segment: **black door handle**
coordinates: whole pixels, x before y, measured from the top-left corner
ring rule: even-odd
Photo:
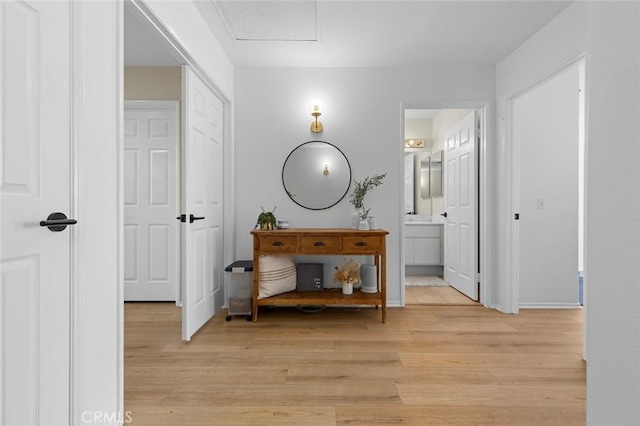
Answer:
[[[447,218],[447,212],[443,212],[445,213],[441,213],[441,217],[442,216],[446,218]]]
[[[49,230],[53,232],[59,232],[65,230],[68,225],[74,225],[78,222],[74,219],[68,219],[64,213],[58,212],[54,212],[49,215],[46,220],[39,222],[40,226],[44,227],[48,227]]]
[[[206,218],[204,217],[197,217],[192,214],[190,214],[189,217],[189,223],[192,223],[197,220],[203,220]],[[183,214],[177,217],[176,218],[176,219],[181,221],[182,222],[186,222],[186,215]]]
[[[192,223],[197,220],[203,220],[206,218],[204,217],[197,217],[192,214],[190,214],[189,219],[190,223]]]

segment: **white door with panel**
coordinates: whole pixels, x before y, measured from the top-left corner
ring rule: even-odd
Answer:
[[[124,301],[174,301],[178,299],[179,287],[179,222],[175,219],[179,215],[178,178],[179,102],[174,101],[152,102],[144,101],[126,101],[124,112],[124,229]]]
[[[63,229],[39,224],[55,212],[70,214],[70,195],[70,3],[65,1],[52,2],[2,1],[0,5],[0,94],[1,98],[0,125],[1,132],[0,151],[0,235],[0,381],[2,385],[0,396],[0,425],[69,424],[70,304],[70,225]]]
[[[445,130],[444,158],[445,164],[446,181],[444,199],[446,216],[444,231],[445,254],[444,259],[444,279],[453,287],[473,300],[478,300],[478,288],[476,279],[477,263],[477,222],[476,217],[477,201],[475,141],[477,137],[477,124],[476,113],[473,112]]]
[[[182,156],[183,166],[182,214],[183,262],[182,288],[183,308],[183,339],[188,341],[197,330],[224,306],[223,263],[223,191],[224,105],[221,99],[194,74],[189,67],[184,66],[182,75],[183,87],[183,123],[184,131]]]

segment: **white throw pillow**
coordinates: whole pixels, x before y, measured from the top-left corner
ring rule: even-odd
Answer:
[[[264,298],[295,290],[297,280],[296,267],[293,256],[269,255],[261,255],[259,258],[259,292],[258,299]]]

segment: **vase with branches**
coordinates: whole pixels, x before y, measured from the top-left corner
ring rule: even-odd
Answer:
[[[386,177],[386,173],[382,174],[377,174],[370,177],[367,177],[361,181],[354,180],[354,190],[350,196],[349,200],[356,210],[360,220],[366,220],[369,214],[370,208],[366,208],[364,204],[364,199],[367,193],[374,188],[381,185],[383,183],[383,179]]]

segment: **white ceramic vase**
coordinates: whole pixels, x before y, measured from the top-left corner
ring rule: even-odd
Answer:
[[[353,294],[353,283],[351,282],[345,282],[343,283],[342,284],[342,293],[348,295]]]
[[[377,221],[375,217],[376,216],[369,216],[368,222],[369,224],[369,229],[372,230],[378,229]]]
[[[356,211],[355,210],[352,216],[351,225],[352,230],[353,229],[358,229],[359,225],[360,217],[358,212]]]
[[[377,284],[376,265],[370,265],[366,264],[361,266],[361,270],[362,284],[359,290],[365,293],[377,293]]]

